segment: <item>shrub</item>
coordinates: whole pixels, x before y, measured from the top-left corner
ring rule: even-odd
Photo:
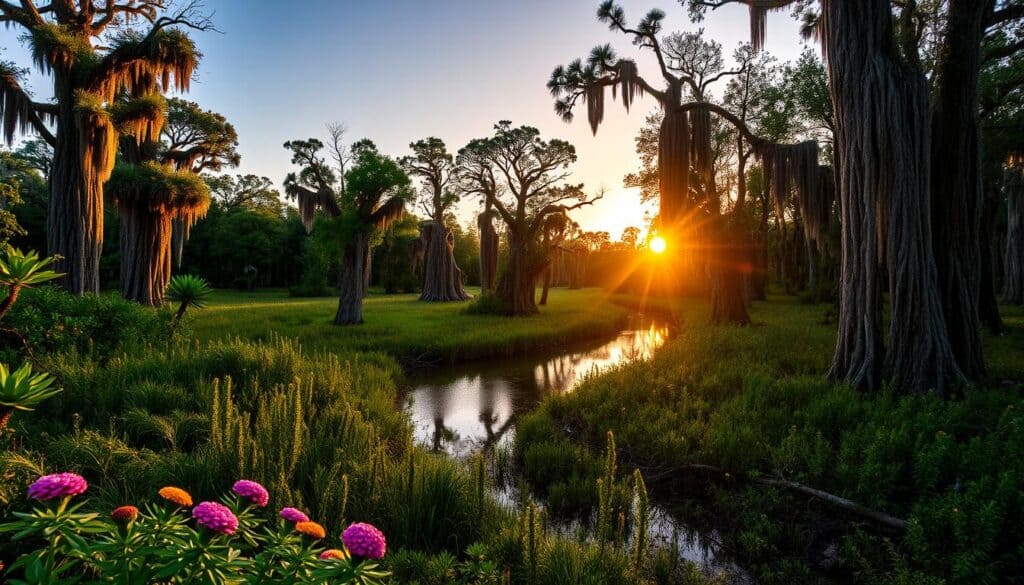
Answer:
[[[91,355],[103,360],[115,354],[126,345],[137,345],[141,343],[160,344],[172,338],[171,313],[166,310],[153,310],[112,295],[87,295],[79,297],[51,287],[26,290],[5,318],[4,325],[20,333],[36,355],[72,351]],[[7,348],[5,359],[17,358],[13,350]]]

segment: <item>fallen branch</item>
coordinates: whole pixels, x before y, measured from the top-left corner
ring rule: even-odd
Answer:
[[[796,492],[825,502],[898,531],[905,531],[909,525],[906,520],[867,507],[845,498],[793,481],[767,477],[751,477],[745,479],[749,482],[765,486]],[[729,477],[738,477],[716,466],[701,464],[688,464],[683,466],[669,470],[663,470],[651,474],[651,479],[664,479],[680,472],[691,471],[701,471]]]

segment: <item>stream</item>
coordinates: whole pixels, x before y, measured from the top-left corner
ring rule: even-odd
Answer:
[[[407,385],[401,396],[402,403],[413,424],[415,441],[431,449],[456,457],[466,457],[481,450],[512,445],[517,418],[533,410],[546,396],[570,392],[580,380],[621,364],[648,358],[672,336],[673,330],[667,321],[633,313],[624,329],[612,336],[550,351],[493,360],[464,363],[434,368],[418,368],[406,372]],[[714,531],[703,531],[687,526],[666,508],[651,502],[650,535],[652,543],[669,546],[676,541],[681,558],[697,564],[706,575],[727,577],[727,583],[743,584],[753,582],[743,570],[727,558]],[[510,501],[513,488],[506,486],[496,494],[501,500]],[[579,531],[578,522],[569,522],[555,528],[567,531]]]

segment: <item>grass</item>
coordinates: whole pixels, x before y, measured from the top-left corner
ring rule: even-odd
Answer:
[[[694,513],[692,520],[713,520],[729,547],[737,551],[759,580],[766,582],[815,582],[805,571],[826,544],[839,544],[838,573],[867,582],[921,582],[971,583],[996,582],[1024,571],[1019,548],[1024,539],[1024,465],[1016,455],[1024,446],[1024,309],[1004,306],[1007,334],[984,339],[991,379],[946,402],[932,395],[900,397],[884,392],[870,397],[824,379],[835,343],[835,326],[825,322],[826,307],[802,305],[794,298],[776,297],[752,307],[753,327],[710,326],[706,301],[648,304],[647,309],[674,312],[682,324],[679,335],[648,361],[629,364],[582,382],[570,393],[551,397],[518,424],[516,452],[527,478],[549,484],[532,486],[542,493],[562,493],[590,483],[607,430],[613,431],[625,466],[640,465]],[[741,479],[768,475],[808,484],[910,520],[912,529],[889,545],[861,522],[814,501],[752,486]],[[727,471],[732,480],[683,470],[692,464],[714,465]],[[571,452],[575,444],[587,447],[590,455],[575,455],[571,465],[556,454]],[[620,295],[612,300],[635,307],[639,299]]]
[[[217,291],[204,311],[193,319],[192,327],[196,336],[203,341],[235,337],[250,340],[269,340],[275,335],[298,339],[307,348],[342,353],[356,351],[386,353],[404,362],[453,362],[504,356],[559,346],[574,341],[609,335],[621,329],[629,311],[607,299],[606,293],[593,289],[572,291],[556,288],[539,315],[516,319],[490,315],[466,314],[467,303],[426,303],[418,301],[416,295],[371,296],[364,301],[364,325],[337,328],[331,322],[337,306],[337,298],[290,298],[282,291],[245,293]]]

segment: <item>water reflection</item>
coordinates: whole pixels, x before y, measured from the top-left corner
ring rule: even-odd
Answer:
[[[411,386],[403,396],[414,426],[417,441],[436,450],[460,456],[510,440],[518,416],[531,410],[548,394],[569,392],[583,376],[629,361],[648,358],[667,340],[671,330],[666,322],[637,315],[633,317],[628,327],[613,338],[564,348],[557,352],[409,372]]]

